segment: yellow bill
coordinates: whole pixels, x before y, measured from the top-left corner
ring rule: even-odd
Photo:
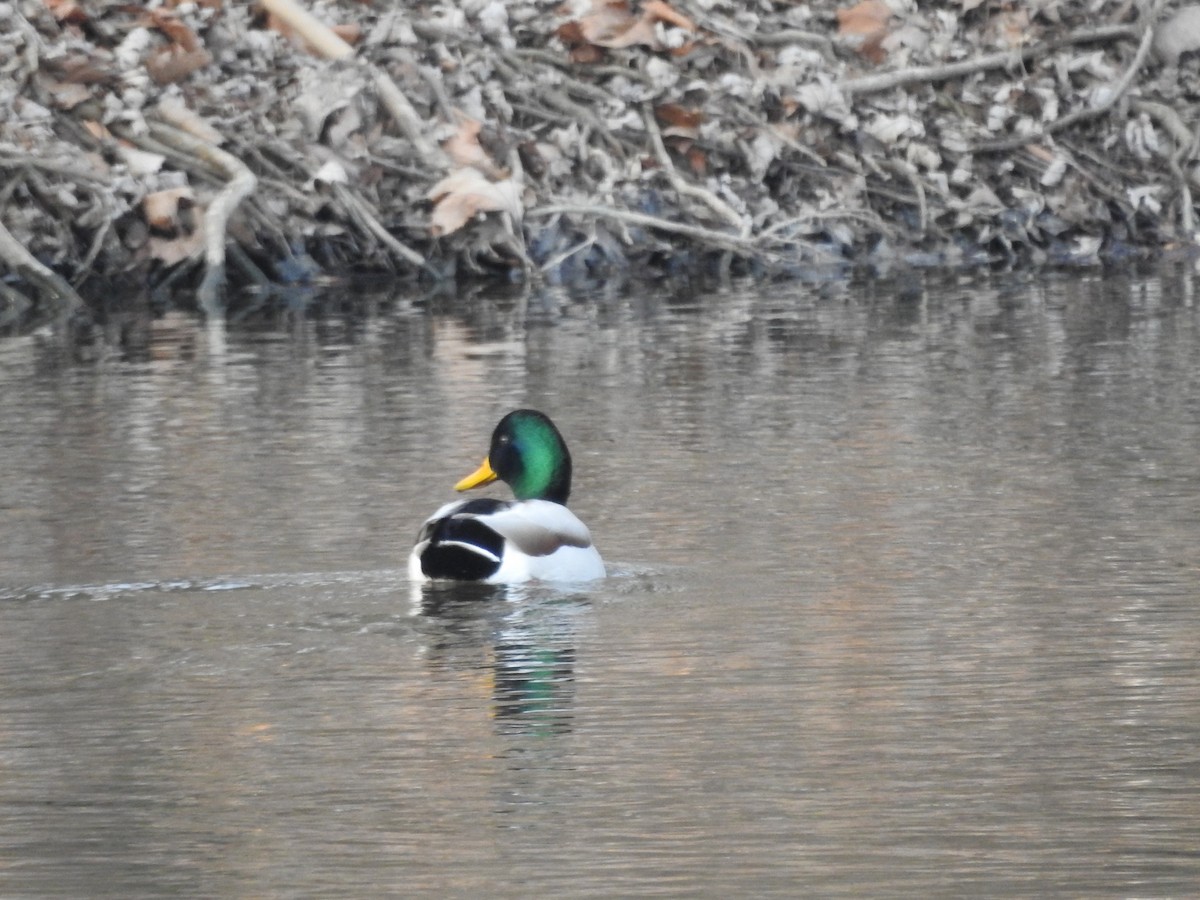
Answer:
[[[489,459],[485,459],[482,464],[475,472],[459,481],[453,488],[457,491],[465,491],[479,486],[487,484],[497,479],[497,475],[491,467]]]

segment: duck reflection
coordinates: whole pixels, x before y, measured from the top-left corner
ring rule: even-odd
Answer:
[[[577,622],[587,603],[583,596],[544,586],[514,585],[436,584],[422,586],[414,598],[416,610],[426,624],[427,660],[438,668],[483,672],[497,735],[545,737],[570,733],[574,719]]]

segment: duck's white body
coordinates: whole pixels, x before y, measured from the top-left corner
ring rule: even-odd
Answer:
[[[418,540],[409,558],[409,576],[414,581],[428,581],[437,577],[460,578],[464,576],[438,573],[456,567],[487,573],[484,577],[471,577],[467,579],[490,584],[508,584],[535,580],[559,582],[583,582],[605,577],[605,565],[592,543],[589,529],[566,506],[548,500],[531,499],[512,502],[477,500],[448,503],[436,511],[422,526]]]

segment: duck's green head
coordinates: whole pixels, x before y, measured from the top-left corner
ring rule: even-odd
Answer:
[[[572,468],[571,458],[561,434],[547,416],[535,410],[521,409],[507,414],[494,429],[488,455],[478,470],[455,485],[456,490],[463,491],[500,479],[509,485],[518,500],[543,499],[565,504],[570,492]]]

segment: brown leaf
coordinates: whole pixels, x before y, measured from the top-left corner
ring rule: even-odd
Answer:
[[[570,20],[558,26],[554,33],[556,37],[569,47],[572,47],[586,43],[579,20]]]
[[[482,123],[473,119],[463,117],[458,131],[442,144],[442,148],[459,167],[473,167],[493,177],[499,177],[501,173],[500,169],[480,144],[479,135],[482,129]]]
[[[167,46],[149,54],[143,62],[151,78],[159,85],[180,82],[191,74],[212,62],[212,57],[207,50],[203,49],[177,51]]]
[[[48,59],[42,63],[45,68],[56,73],[62,82],[79,84],[102,83],[115,80],[117,76],[110,57],[99,53],[91,55],[80,53],[70,53],[57,61]]]
[[[1011,8],[1002,11],[992,18],[987,29],[992,44],[1002,49],[1009,49],[1019,47],[1032,39],[1030,14],[1028,10],[1023,8]]]
[[[584,43],[570,49],[570,58],[573,63],[585,65],[600,63],[605,57],[605,53],[604,49],[590,44]]]
[[[54,104],[57,108],[69,110],[74,108],[83,102],[91,98],[91,92],[88,88],[81,84],[54,80],[43,76],[41,83],[53,100]]]
[[[836,11],[839,24],[838,35],[856,47],[857,51],[872,62],[878,64],[886,58],[886,52],[881,45],[888,32],[888,26],[892,16],[891,10],[883,0],[862,0],[857,5]]]
[[[643,17],[650,17],[665,24],[693,33],[696,31],[696,25],[686,16],[676,11],[667,3],[660,0],[651,0],[643,5]]]
[[[362,34],[362,29],[360,25],[356,23],[348,23],[332,26],[332,31],[340,37],[347,43],[352,45],[356,44],[361,40]]]
[[[95,120],[85,120],[83,123],[85,129],[98,141],[104,141],[112,139],[112,135],[104,124]]]
[[[432,187],[426,197],[435,203],[431,218],[431,232],[436,236],[450,234],[460,229],[481,212],[494,211],[506,211],[518,218],[522,214],[520,187],[509,179],[497,182],[489,181],[479,170],[469,167],[455,171]]]
[[[575,48],[581,45],[618,49],[641,45],[656,50],[666,49],[659,37],[657,27],[659,23],[694,33],[697,29],[692,21],[662,0],[649,0],[636,16],[627,0],[593,0],[590,11],[580,18],[561,26],[556,33],[569,47]]]
[[[700,126],[707,119],[703,111],[686,108],[674,103],[663,103],[654,108],[656,118],[667,127],[663,130],[665,135],[696,137]]]
[[[887,36],[885,32],[880,33],[870,36],[864,40],[862,44],[857,48],[857,52],[874,64],[880,64],[887,58],[887,51],[883,44],[884,39]]]
[[[143,20],[147,27],[155,28],[161,32],[174,44],[186,51],[190,52],[202,49],[202,43],[200,39],[192,29],[172,12],[161,8],[144,9]]]
[[[169,267],[202,253],[205,245],[203,222],[204,212],[202,207],[194,205],[194,198],[190,188],[183,187],[149,194],[143,201],[143,215],[152,230],[145,243],[144,251],[149,258],[157,260]]]
[[[150,227],[160,232],[175,233],[180,229],[179,215],[180,204],[185,201],[190,205],[194,200],[194,193],[189,186],[149,193],[145,196],[142,203],[143,215]]]
[[[71,24],[81,24],[89,19],[84,9],[74,0],[42,0],[57,22]]]
[[[837,17],[839,24],[838,34],[842,37],[848,37],[872,35],[886,28],[892,14],[890,8],[881,0],[863,0],[854,6],[837,10]]]
[[[609,42],[626,32],[635,22],[629,3],[624,0],[593,0],[592,11],[577,21],[580,36],[583,41],[600,46],[609,46]]]

